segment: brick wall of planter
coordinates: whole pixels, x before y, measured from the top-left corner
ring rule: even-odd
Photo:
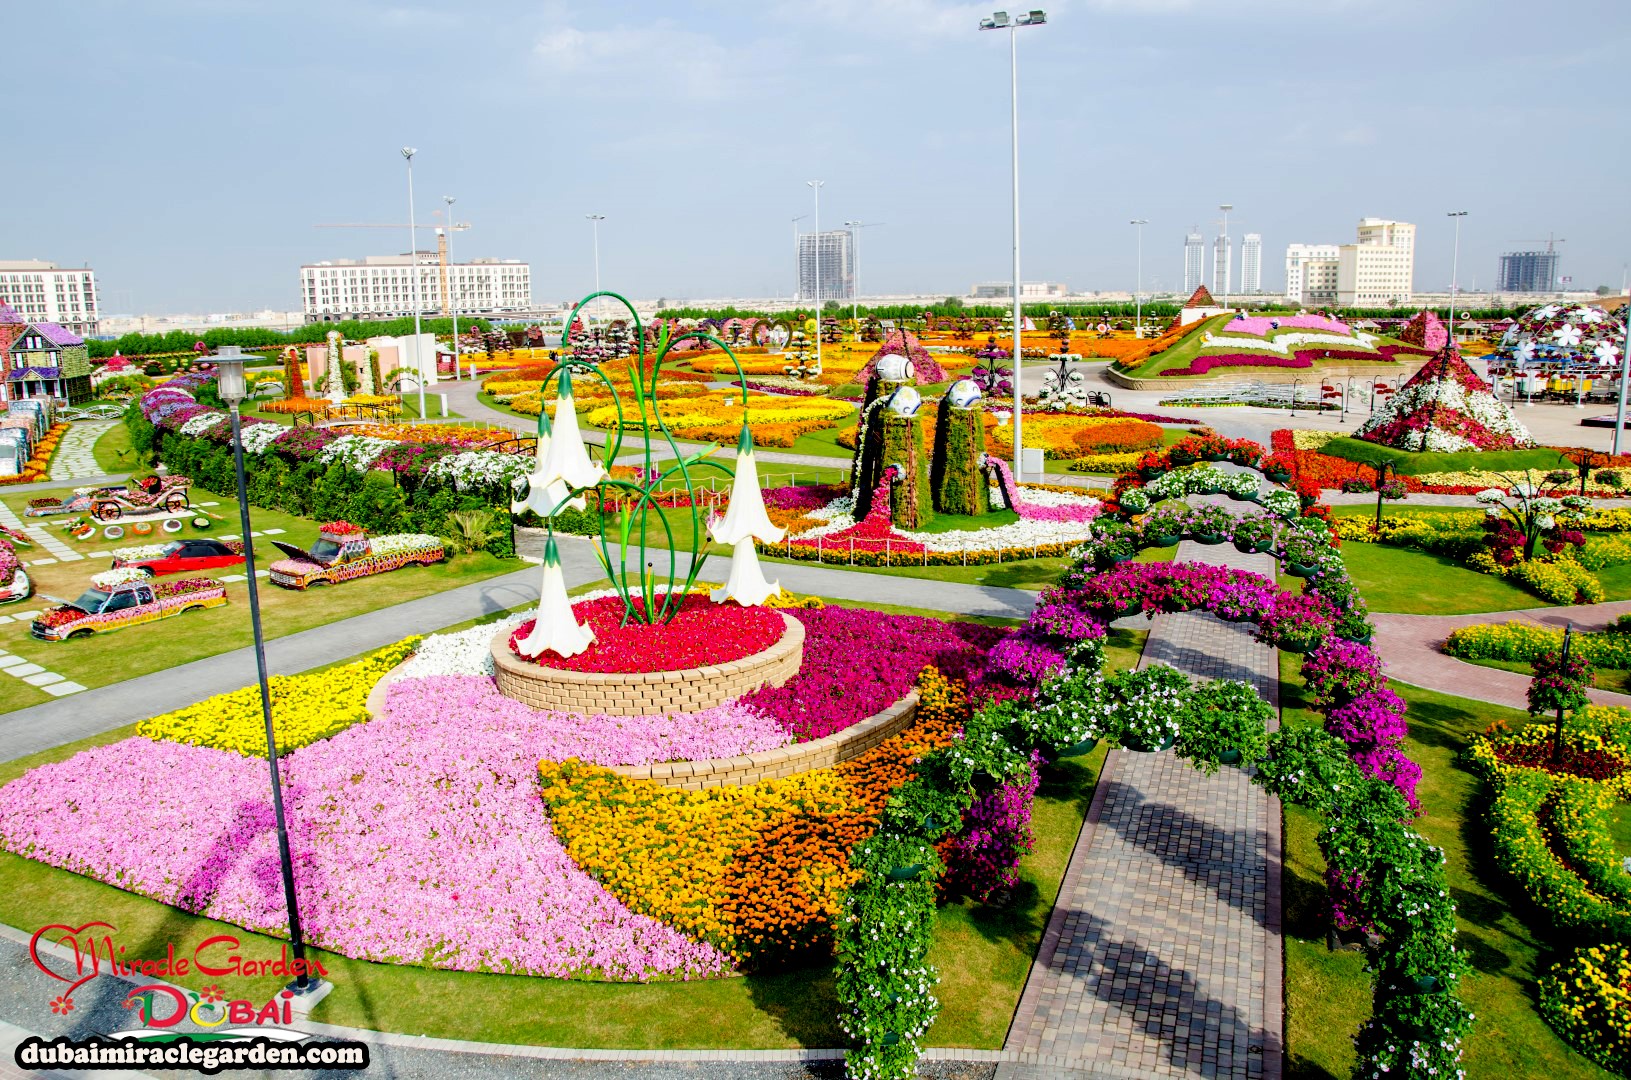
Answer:
[[[743,756],[632,766],[613,766],[610,770],[631,778],[647,780],[667,786],[695,790],[725,785],[743,785],[834,765],[856,757],[909,727],[916,717],[918,698],[914,692],[889,708],[830,736],[808,742]]]
[[[732,700],[764,685],[781,685],[797,673],[801,665],[805,631],[798,619],[782,614],[786,628],[781,640],[763,651],[729,663],[693,669],[646,673],[578,672],[540,666],[517,658],[508,647],[509,630],[494,636],[490,646],[495,665],[497,687],[502,694],[536,709],[590,714],[603,713],[626,716],[699,711]]]

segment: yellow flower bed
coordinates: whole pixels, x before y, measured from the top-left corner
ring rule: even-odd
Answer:
[[[1623,1076],[1631,1069],[1631,947],[1618,943],[1583,949],[1551,969],[1539,982],[1540,1010],[1557,1032],[1580,1052]]]
[[[542,792],[556,836],[577,865],[634,911],[656,918],[696,939],[711,943],[745,963],[787,960],[827,946],[845,891],[860,878],[848,861],[851,848],[871,836],[890,793],[913,776],[912,766],[922,755],[947,744],[967,713],[966,694],[929,667],[919,678],[919,716],[912,727],[849,762],[776,780],[687,791],[632,778],[576,760],[540,762]]]
[[[614,399],[603,383],[580,377],[573,382],[574,400],[580,414],[588,409],[613,405]],[[663,401],[725,393],[698,383],[660,383],[655,392],[657,399]],[[512,410],[533,416],[537,415],[543,400],[536,381],[524,384],[525,390],[515,392],[506,402]],[[619,399],[626,404],[634,400],[633,386],[626,380],[612,380],[616,386]],[[556,390],[552,385],[548,405],[548,414],[553,417],[555,410]],[[489,388],[501,402],[507,396]],[[509,388],[519,384],[500,383],[494,385]]]
[[[1142,452],[1108,454],[1092,454],[1074,459],[1069,467],[1072,472],[1119,474],[1128,472],[1135,468],[1139,459],[1143,456]]]
[[[280,753],[306,746],[368,719],[365,699],[381,677],[413,652],[421,638],[410,637],[349,664],[320,672],[291,676],[271,676],[269,684]],[[158,741],[173,741],[234,752],[246,756],[267,756],[265,730],[258,685],[212,697],[189,707],[143,721],[136,726],[137,734]]]
[[[1307,451],[1319,450],[1333,439],[1345,433],[1314,430],[1295,429],[1291,432],[1295,449]]]
[[[1043,449],[1050,458],[1070,460],[1107,454],[1128,455],[1160,447],[1162,443],[1162,429],[1156,424],[1131,418],[1082,416],[1067,414],[1030,413],[1022,417],[1025,447]],[[1007,458],[1012,455],[1012,426],[987,427],[987,451]]]
[[[745,412],[739,396],[713,390],[712,395],[678,398],[662,403],[662,421],[677,438],[723,442],[735,439],[745,416],[757,442],[767,446],[790,446],[798,436],[831,427],[855,415],[855,407],[850,403],[825,398],[789,397],[750,393]],[[608,404],[585,411],[583,420],[591,426],[608,431],[617,425],[619,417],[616,406]],[[647,402],[644,420],[647,426],[656,429],[656,416]],[[626,422],[624,426],[638,428],[638,421]],[[624,403],[624,415],[627,419],[630,405]]]

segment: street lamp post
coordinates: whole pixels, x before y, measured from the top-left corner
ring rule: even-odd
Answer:
[[[1622,309],[1626,321],[1625,334],[1622,343],[1622,354],[1619,380],[1620,384],[1616,414],[1616,421],[1612,443],[1612,453],[1617,456],[1620,452],[1622,433],[1625,428],[1627,388],[1628,377],[1631,377],[1631,310]]]
[[[1454,327],[1458,289],[1459,234],[1462,220],[1469,212],[1464,211],[1446,212],[1454,221],[1454,237],[1452,263],[1452,275],[1449,317],[1447,331],[1449,344],[1454,345]]]
[[[421,352],[421,318],[422,306],[419,285],[419,268],[417,249],[412,170],[412,159],[417,151],[411,147],[403,147],[400,151],[407,164],[407,174],[410,228],[410,270],[414,311],[414,345],[413,349],[416,379],[419,390],[419,416],[421,420],[426,419],[425,375]]]
[[[599,294],[601,286],[598,247],[598,224],[605,219],[605,214],[591,213],[584,216],[592,222],[593,242],[594,276],[595,292]],[[603,311],[604,300],[597,301],[597,306],[602,306]]]
[[[456,381],[460,375],[459,342],[457,334],[457,310],[454,285],[454,278],[450,277],[447,282],[448,294],[447,300],[452,322],[452,346],[454,373]],[[453,219],[452,214],[452,207],[456,200],[454,196],[444,195],[443,200],[447,207],[447,217],[444,223],[445,243],[450,250]],[[448,260],[450,274],[457,274],[451,269],[453,265],[450,253]]]
[[[1229,295],[1231,290],[1232,254],[1232,246],[1228,230],[1228,212],[1233,209],[1233,204],[1220,204],[1220,209],[1223,213],[1221,242],[1223,246],[1224,266],[1224,285],[1222,303],[1225,308],[1229,307]]]
[[[276,735],[272,711],[258,594],[254,549],[242,446],[240,404],[247,394],[243,357],[239,346],[222,346],[212,358],[217,366],[218,393],[230,409],[236,483],[259,690],[266,739],[272,801],[291,945],[295,962],[296,978],[287,988],[306,1009],[327,994],[332,985],[308,975],[289,840],[283,805]]]
[[[1008,30],[1010,34],[1011,86],[1011,159],[1012,163],[1013,307],[1012,346],[1014,475],[1017,483],[1022,477],[1022,329],[1020,237],[1019,161],[1017,89],[1017,29],[1022,26],[1038,26],[1046,23],[1046,11],[1035,9],[1011,18],[1006,11],[999,11],[980,21],[980,30]]]
[[[816,336],[816,375],[822,374],[822,328],[821,271],[822,267],[821,248],[821,236],[819,226],[819,191],[824,184],[823,180],[808,180],[807,185],[813,190],[814,204],[812,243],[813,250]]]
[[[1142,286],[1142,226],[1148,223],[1148,219],[1134,219],[1129,223],[1135,226],[1137,237],[1137,263],[1135,293],[1135,337],[1142,338],[1141,300]]]

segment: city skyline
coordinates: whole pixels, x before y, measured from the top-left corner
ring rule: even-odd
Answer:
[[[982,9],[917,0],[876,11],[844,0],[728,11],[610,3],[603,11],[500,3],[477,12],[428,6],[208,4],[170,0],[136,11],[98,2],[75,12],[35,5],[15,13],[20,40],[63,40],[103,59],[66,80],[40,50],[13,59],[20,83],[51,81],[64,114],[92,118],[89,152],[44,159],[13,181],[22,213],[0,255],[96,269],[104,313],[298,308],[297,267],[356,253],[360,237],[314,224],[399,221],[406,187],[398,145],[417,144],[418,220],[432,224],[443,192],[459,197],[460,258],[518,258],[533,265],[538,301],[584,294],[593,284],[589,210],[606,213],[600,234],[603,284],[643,296],[789,295],[795,286],[785,258],[787,219],[808,209],[803,172],[825,174],[823,217],[889,220],[890,228],[868,243],[865,293],[964,292],[970,282],[1002,278],[1007,268],[1007,49],[975,29]],[[1534,249],[1549,232],[1571,237],[1561,262],[1577,288],[1620,287],[1631,223],[1596,214],[1592,192],[1611,189],[1626,153],[1612,142],[1565,170],[1479,170],[1457,155],[1400,155],[1402,131],[1482,132],[1493,142],[1577,123],[1582,109],[1613,98],[1612,64],[1631,17],[1608,2],[1567,4],[1596,31],[1584,44],[1551,37],[1525,43],[1527,58],[1570,92],[1510,107],[1476,90],[1482,56],[1507,48],[1519,4],[1337,4],[1287,20],[1278,0],[1203,5],[1185,0],[1101,0],[1061,5],[1019,45],[1022,221],[1027,279],[1068,281],[1080,290],[1130,289],[1136,256],[1127,217],[1148,218],[1145,291],[1181,291],[1177,240],[1225,197],[1271,253],[1298,239],[1345,235],[1364,214],[1418,222],[1417,289],[1447,288],[1452,250],[1445,210],[1463,208],[1462,287],[1493,281],[1501,252]],[[1274,58],[1391,32],[1452,43],[1429,54],[1402,50],[1307,86]],[[795,40],[802,60],[850,73],[817,92],[772,57]],[[462,63],[451,87],[421,71],[493,48],[495,39],[515,42],[490,73]],[[1199,92],[1243,119],[1178,133],[1177,120]],[[781,132],[816,94],[798,154],[772,153],[753,132]],[[1204,62],[1218,32],[1230,33],[1242,58],[1219,83]],[[1286,186],[1284,176],[1323,156],[1334,164],[1318,184]],[[207,169],[125,167],[162,158],[171,142]],[[711,166],[696,148],[697,109],[724,148]],[[533,139],[545,103],[573,137]],[[1267,115],[1254,108],[1296,84],[1296,106]],[[406,236],[367,249],[390,254],[407,248]],[[1226,170],[1228,191],[1200,190]],[[921,117],[957,114],[955,130]]]

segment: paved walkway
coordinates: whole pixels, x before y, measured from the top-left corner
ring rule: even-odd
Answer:
[[[1118,1077],[1197,1076],[1275,1080],[1281,1073],[1282,1035],[1279,806],[1236,768],[1205,777],[1172,755],[1111,751],[1004,1048],[1019,1061],[998,1066],[998,1080],[1069,1075]],[[1199,612],[1155,617],[1140,665],[1167,663],[1198,679],[1232,678],[1250,682],[1278,708],[1276,651],[1253,640],[1250,628]],[[1270,557],[1184,541],[1176,559],[1229,565],[1273,576]]]
[[[51,461],[48,476],[51,481],[57,483],[71,482],[86,477],[103,475],[103,470],[94,457],[93,447],[103,434],[122,421],[78,421],[72,424],[61,440]]]
[[[0,716],[0,762],[104,732],[251,684],[256,676],[252,648],[242,648]],[[529,568],[272,640],[267,643],[268,670],[274,674],[294,674],[390,644],[410,633],[428,633],[486,615],[537,603],[540,571]],[[1035,599],[1034,592],[847,571],[830,567],[767,564],[767,574],[791,591],[857,601],[1016,619],[1026,617]],[[589,540],[563,538],[561,551],[569,587],[600,581],[604,577]],[[710,557],[701,569],[700,580],[723,583],[729,573],[729,558]],[[689,565],[681,553],[679,566]]]
[[[1631,600],[1590,605],[1537,608],[1453,616],[1375,614],[1371,617],[1377,628],[1372,646],[1385,662],[1390,679],[1436,691],[1525,710],[1530,676],[1468,663],[1442,653],[1441,648],[1451,632],[1462,627],[1486,623],[1524,622],[1559,629],[1572,624],[1576,630],[1602,630],[1618,616],[1631,612]],[[1592,689],[1589,696],[1597,704],[1631,707],[1631,695]]]

